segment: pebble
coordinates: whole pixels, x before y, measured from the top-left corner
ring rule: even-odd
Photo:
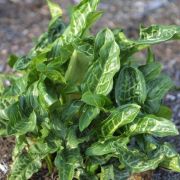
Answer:
[[[5,68],[5,65],[4,64],[0,64],[0,72],[3,72]]]
[[[5,162],[1,162],[0,165],[0,171],[4,174],[6,174],[8,171],[8,167],[6,163]]]
[[[173,95],[169,94],[166,95],[166,100],[173,101],[177,100],[175,99],[177,98]]]

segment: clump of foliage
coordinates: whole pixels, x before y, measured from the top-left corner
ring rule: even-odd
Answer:
[[[171,110],[161,103],[166,93],[174,87],[170,78],[161,72],[162,67],[160,63],[156,62],[150,47],[151,45],[171,40],[180,39],[180,26],[172,26],[154,25],[147,28],[141,27],[139,40],[129,40],[121,29],[111,30],[107,28],[102,30],[95,35],[90,33],[89,29],[96,20],[101,17],[102,12],[96,10],[99,0],[83,0],[74,8],[70,22],[67,27],[61,19],[62,11],[55,3],[48,1],[52,18],[49,24],[47,32],[41,35],[34,47],[27,55],[22,57],[10,56],[9,65],[15,70],[13,74],[1,75],[0,104],[0,136],[12,136],[16,138],[16,142],[12,156],[13,160],[9,180],[23,180],[28,179],[45,165],[49,168],[50,173],[56,169],[60,180],[85,179],[103,180],[124,179],[131,174],[142,172],[160,167],[175,171],[180,172],[180,157],[171,144],[162,141],[162,137],[178,135],[178,131],[171,119]],[[135,53],[147,48],[147,60],[142,66],[133,58]]]

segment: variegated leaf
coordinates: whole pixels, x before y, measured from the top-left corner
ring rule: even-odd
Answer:
[[[99,52],[98,49],[94,49],[98,55],[98,57],[95,56],[94,62],[93,63],[88,70],[87,74],[86,74],[82,88],[83,92],[89,91],[93,92],[97,94],[107,95],[111,90],[113,85],[113,78],[115,74],[119,69],[120,68],[120,64],[119,53],[120,53],[119,48],[115,41],[113,33],[109,29],[105,29],[98,33],[98,34],[95,41],[95,46],[99,47]]]
[[[101,140],[97,142],[92,144],[86,151],[86,155],[91,156],[100,156],[105,155],[111,153],[115,153],[115,149],[114,146],[126,146],[129,141],[129,138],[127,137],[110,137],[104,140]]]
[[[118,78],[116,82],[115,91],[115,95],[116,101],[118,105],[121,105],[129,103],[136,103],[140,105],[144,104],[144,102],[146,98],[147,95],[146,86],[145,80],[143,74],[138,70],[139,69],[134,67],[124,66],[120,71]]]
[[[149,134],[160,137],[170,136],[174,136],[179,134],[178,130],[177,129],[173,123],[173,122],[167,119],[159,117],[157,117],[153,115],[146,115],[145,117],[141,118],[138,119],[131,123],[132,124],[127,125],[127,129],[126,134],[132,136],[138,134]]]
[[[111,135],[119,128],[127,124],[132,122],[136,117],[140,110],[140,106],[139,106],[136,104],[128,104],[119,107],[113,110],[107,119],[105,119],[102,123],[101,130],[102,136],[106,137],[107,136]]]
[[[96,117],[100,112],[99,108],[92,106],[86,105],[86,103],[83,107],[82,114],[79,120],[79,127],[80,131],[82,131],[89,126],[89,125]]]
[[[69,58],[67,57],[62,59],[62,50],[66,50],[65,49],[64,47],[68,47],[66,46],[82,36],[84,31],[85,31],[89,24],[87,24],[89,16],[93,11],[95,11],[99,2],[99,0],[92,0],[90,1],[84,0],[77,6],[76,6],[72,15],[70,24],[65,31],[62,36],[57,39],[53,44],[52,47],[53,47],[51,53],[50,51],[51,57],[58,59],[57,58],[61,59],[61,64],[62,64]]]

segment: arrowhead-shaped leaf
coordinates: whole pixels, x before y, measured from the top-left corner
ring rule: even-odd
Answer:
[[[7,130],[8,135],[14,135],[14,134],[18,135],[22,135],[28,133],[26,132],[31,132],[35,129],[36,125],[36,115],[34,111],[31,113],[29,117],[27,117],[22,113],[18,104],[16,103],[15,103],[7,109],[7,114],[9,119],[8,123]]]
[[[173,122],[167,119],[159,117],[157,117],[153,115],[146,115],[145,117],[141,118],[138,119],[131,123],[132,124],[127,125],[127,135],[131,135],[130,136],[138,134],[149,134],[160,137],[170,136],[174,136],[179,134],[177,129]]]
[[[96,52],[94,61],[92,65],[89,68],[84,80],[83,87],[82,85],[83,92],[89,91],[93,92],[97,94],[107,95],[111,90],[113,85],[113,78],[116,72],[119,70],[120,66],[119,54],[120,52],[118,46],[115,41],[113,33],[108,29],[102,30],[104,31],[99,32],[96,38],[95,42],[95,46],[96,46],[100,49],[95,49]]]
[[[107,136],[111,135],[119,128],[123,126],[132,122],[136,117],[140,110],[140,106],[139,106],[135,104],[128,104],[119,107],[113,110],[107,119],[105,119],[102,123],[101,130],[102,136],[106,137]]]
[[[84,105],[83,108],[82,112],[83,111],[79,121],[79,127],[80,131],[82,131],[89,126],[91,122],[95,119],[100,112],[99,108],[93,107],[94,106]]]

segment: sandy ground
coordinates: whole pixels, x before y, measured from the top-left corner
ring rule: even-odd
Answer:
[[[33,45],[33,39],[36,39],[42,32],[46,31],[49,18],[48,9],[43,0],[0,0],[0,71],[7,71],[10,69],[6,65],[8,54],[14,54],[23,55],[28,52]],[[142,24],[147,26],[153,24],[173,24],[180,25],[180,0],[137,0],[139,1],[131,0],[102,0],[100,7],[105,13],[101,20],[96,24],[93,30],[95,32],[101,28],[99,27],[106,27],[115,28],[117,27],[125,29],[129,37],[133,38],[137,37],[139,25]],[[169,42],[162,45],[158,45],[154,46],[154,49],[157,59],[164,64],[164,71],[171,76],[177,86],[180,86],[180,41],[178,42]],[[174,116],[174,121],[180,130],[180,91],[175,91],[170,93],[166,96],[165,103],[169,106],[173,108]],[[13,139],[0,138],[0,165],[6,168],[11,160],[11,154],[13,143]],[[171,173],[162,169],[155,172],[154,179],[157,180],[176,180],[180,179],[180,173]],[[55,0],[67,11],[64,11],[65,17],[65,21],[69,21],[66,15],[70,13],[73,4],[79,0]],[[180,136],[170,139],[170,141],[174,142],[178,151],[180,152]],[[2,171],[0,166],[0,180],[6,179],[5,175]],[[139,58],[143,58],[144,54],[142,53],[138,53]],[[46,179],[44,177],[39,179]],[[53,177],[49,178],[50,179],[54,179]]]

